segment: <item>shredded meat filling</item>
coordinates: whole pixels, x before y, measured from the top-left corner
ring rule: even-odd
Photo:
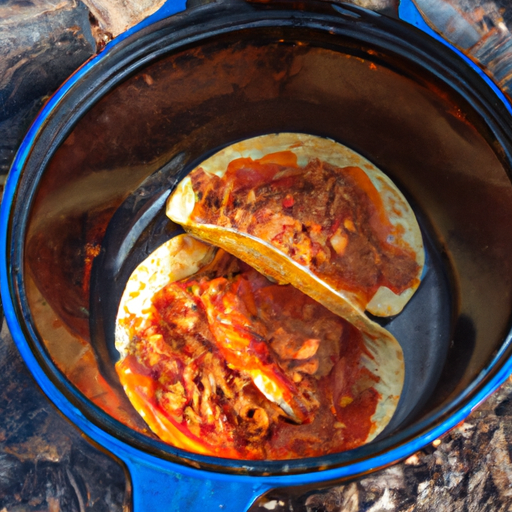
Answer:
[[[372,427],[372,418],[380,396],[371,386],[379,380],[359,363],[365,349],[361,334],[345,321],[291,286],[280,286],[272,283],[252,269],[220,250],[215,260],[192,279],[170,284],[154,295],[149,321],[135,336],[123,365],[130,368],[130,374],[150,378],[154,390],[154,406],[175,423],[184,433],[209,446],[226,447],[228,455],[251,459],[281,459],[317,455],[349,449],[363,443]]]
[[[400,240],[400,228],[391,224],[385,211],[379,194],[365,173],[357,167],[338,168],[317,159],[310,162],[303,168],[242,158],[231,162],[223,178],[207,175],[200,167],[190,175],[198,201],[191,216],[195,221],[234,228],[265,240],[336,287],[359,293],[367,303],[381,285],[398,294],[414,284],[417,278],[418,266],[414,252]]]

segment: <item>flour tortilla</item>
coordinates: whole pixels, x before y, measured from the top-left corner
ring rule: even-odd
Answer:
[[[162,245],[143,261],[134,271],[128,281],[121,299],[116,320],[115,345],[121,356],[120,364],[134,350],[130,345],[136,333],[148,319],[152,299],[155,293],[167,284],[190,277],[213,260],[217,249],[188,235],[179,235]],[[373,386],[381,397],[372,419],[373,426],[366,442],[373,440],[388,424],[396,409],[403,386],[405,368],[402,349],[396,339],[387,331],[362,315],[365,319],[356,323],[362,330],[367,352],[361,356],[360,364],[380,379]],[[147,400],[148,386],[144,390],[130,389],[125,383],[129,381],[120,373],[121,381],[130,400],[149,425],[162,440],[185,450],[216,456],[221,448],[204,446],[197,439],[189,439],[180,432]]]
[[[257,160],[269,154],[284,151],[292,151],[298,157],[298,164],[301,168],[313,159],[319,159],[340,168],[354,166],[361,168],[367,175],[379,193],[391,224],[401,229],[400,243],[410,248],[415,254],[418,267],[415,283],[398,295],[382,285],[367,304],[362,309],[360,299],[346,290],[333,288],[307,267],[299,264],[264,240],[232,228],[194,222],[191,217],[197,199],[189,176],[181,181],[167,202],[167,215],[174,221],[182,225],[187,232],[201,239],[223,248],[249,264],[265,275],[283,283],[290,283],[327,307],[350,321],[364,309],[376,316],[391,316],[400,313],[419,286],[425,259],[421,232],[413,210],[403,195],[393,182],[372,163],[348,147],[329,139],[311,135],[292,133],[281,133],[260,136],[233,144],[218,152],[199,165],[205,173],[222,177],[231,161],[242,157]]]

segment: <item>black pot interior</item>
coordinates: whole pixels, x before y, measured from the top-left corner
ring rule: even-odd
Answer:
[[[401,433],[447,410],[475,380],[504,342],[509,326],[512,290],[512,236],[512,188],[509,175],[509,120],[488,88],[448,50],[398,22],[355,10],[340,14],[327,4],[312,14],[238,5],[223,9],[211,5],[162,23],[121,44],[70,95],[62,112],[50,120],[51,135],[43,135],[26,170],[16,202],[26,251],[22,295],[27,295],[28,320],[57,369],[48,368],[59,382],[68,382],[85,397],[80,405],[94,421],[102,422],[95,405],[117,421],[116,433],[166,457],[177,453],[158,442],[145,446],[151,436],[124,396],[114,374],[113,328],[118,301],[126,280],[137,263],[179,229],[164,217],[162,207],[171,187],[199,161],[217,149],[238,140],[265,133],[289,131],[328,136],[361,153],[391,177],[413,205],[421,225],[428,256],[427,272],[419,291],[401,315],[384,322],[405,349],[406,381],[399,409],[384,435],[391,445],[401,441]],[[349,462],[383,447],[377,442],[361,451],[330,458],[332,464]],[[103,376],[97,379],[97,363]]]

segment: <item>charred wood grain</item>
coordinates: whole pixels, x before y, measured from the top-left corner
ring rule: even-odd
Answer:
[[[0,510],[31,512],[50,510],[56,512],[121,512],[129,497],[126,491],[126,480],[124,470],[118,463],[85,440],[77,430],[62,417],[34,383],[15,347],[5,324],[0,337],[0,366],[2,370],[0,384]]]
[[[0,173],[6,173],[10,166],[16,150],[29,126],[46,99],[57,89],[59,85],[96,51],[96,45],[91,33],[88,9],[81,3],[74,0],[63,0],[51,3],[46,0],[18,1],[11,0],[0,5]]]
[[[252,508],[250,512],[263,512],[270,509],[276,512],[304,511],[309,512],[430,512],[434,510],[438,512],[503,512],[512,510],[512,388],[512,380],[509,380],[464,422],[438,440],[401,463],[354,482],[296,496],[275,492]]]

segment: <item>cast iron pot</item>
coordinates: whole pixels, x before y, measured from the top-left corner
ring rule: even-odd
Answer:
[[[123,461],[131,477],[133,506],[137,510],[245,510],[258,496],[275,487],[298,486],[305,489],[352,479],[404,459],[455,426],[506,379],[512,368],[510,354],[512,185],[510,179],[512,140],[510,107],[498,89],[478,68],[452,48],[404,22],[333,2],[252,4],[235,1],[204,6],[171,16],[185,5],[169,2],[161,12],[109,44],[106,49],[80,69],[52,98],[33,125],[17,155],[6,186],[1,211],[1,286],[6,318],[17,346],[40,386],[59,409],[90,438]],[[196,455],[170,447],[148,434],[126,400],[112,370],[116,355],[111,342],[118,297],[132,268],[158,245],[180,231],[162,215],[162,207],[171,189],[194,165],[220,147],[250,136],[279,131],[305,132],[330,137],[361,153],[389,175],[409,199],[420,221],[427,252],[427,269],[418,293],[400,316],[383,322],[396,336],[404,349],[406,369],[404,392],[392,424],[372,443],[348,452],[316,458],[285,461],[238,461]],[[84,376],[67,371],[78,345],[92,348],[112,402],[103,405],[83,391]],[[402,3],[401,15],[418,26],[423,23],[412,3]]]

